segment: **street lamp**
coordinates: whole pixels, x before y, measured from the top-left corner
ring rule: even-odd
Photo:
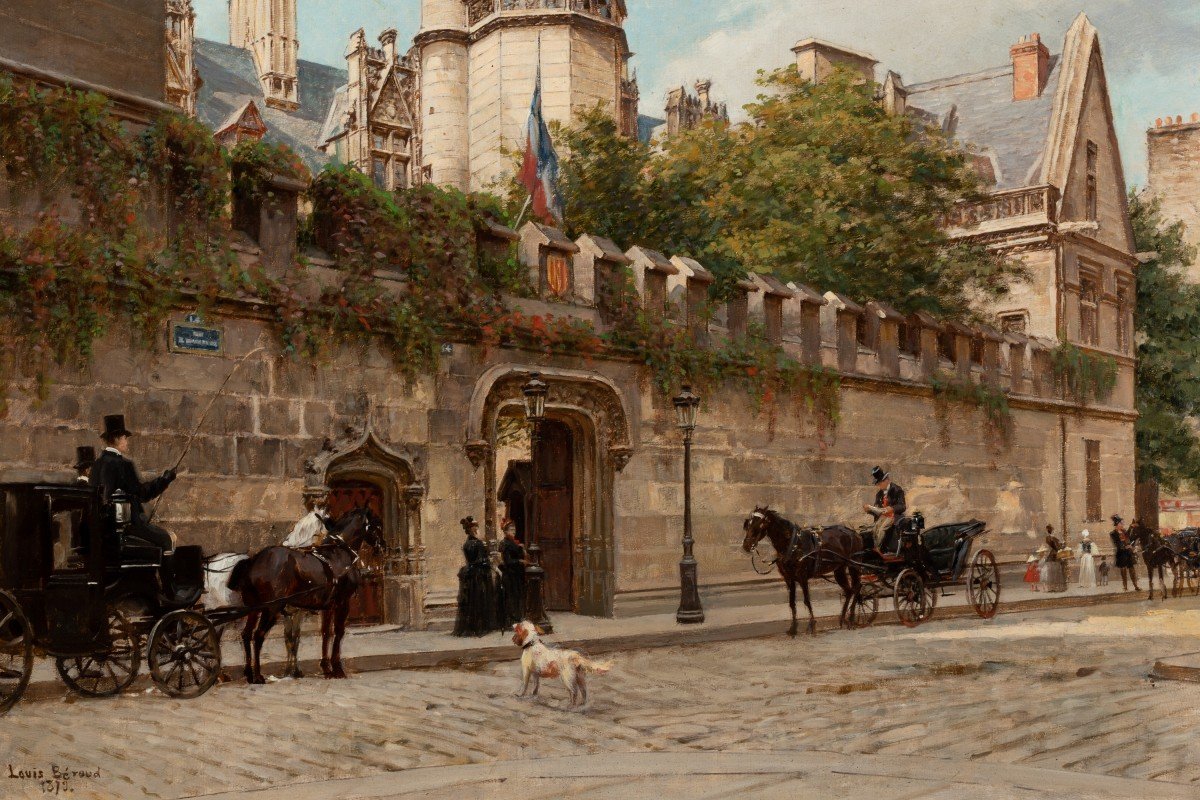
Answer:
[[[692,533],[691,500],[691,448],[700,400],[691,390],[690,386],[685,385],[673,401],[677,417],[677,424],[684,434],[684,517],[683,556],[680,562],[681,600],[676,616],[677,622],[683,624],[703,623],[705,618],[698,592],[697,562],[693,554],[694,539]]]
[[[542,628],[547,633],[553,633],[553,627],[545,611],[543,593],[545,571],[540,565],[541,550],[537,539],[540,521],[538,450],[540,435],[540,425],[545,415],[545,403],[549,387],[535,372],[523,388],[526,417],[531,426],[530,452],[531,458],[532,521],[527,535],[529,560],[526,567],[526,615],[530,621]]]

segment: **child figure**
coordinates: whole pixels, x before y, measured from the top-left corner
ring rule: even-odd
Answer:
[[[1037,555],[1030,555],[1027,560],[1027,569],[1024,578],[1024,582],[1030,585],[1031,591],[1040,591],[1040,567]]]
[[[1106,560],[1106,556],[1101,555],[1100,559],[1100,563],[1097,568],[1097,572],[1099,577],[1099,586],[1107,586],[1109,581],[1109,573],[1110,567]]]

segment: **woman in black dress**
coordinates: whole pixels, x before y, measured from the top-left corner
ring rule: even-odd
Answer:
[[[521,622],[524,618],[525,596],[525,550],[522,544],[516,537],[516,526],[511,520],[504,524],[505,537],[500,545],[502,594],[503,600],[502,622],[507,626]]]
[[[470,516],[460,522],[467,536],[463,549],[466,564],[459,572],[459,587],[457,615],[453,634],[462,637],[471,636],[480,637],[496,629],[497,592],[487,545],[478,538],[478,523]]]

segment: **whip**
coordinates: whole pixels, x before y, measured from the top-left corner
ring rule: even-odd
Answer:
[[[183,449],[171,470],[177,470],[189,451],[194,441],[216,401],[223,393],[229,382],[236,373],[242,364],[252,356],[263,351],[265,347],[259,347],[244,355],[236,362],[223,382],[208,404],[195,427],[189,436]],[[152,521],[156,513],[161,498],[161,494],[155,501],[154,505],[147,519]]]

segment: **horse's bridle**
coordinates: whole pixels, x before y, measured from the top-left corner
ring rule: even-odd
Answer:
[[[777,551],[774,559],[766,563],[768,568],[775,566],[781,561],[786,563],[792,560],[799,544],[803,533],[809,533],[813,538],[815,545],[813,549],[796,560],[797,566],[815,555],[819,555],[823,547],[823,540],[818,533],[820,529],[815,527],[804,528],[791,524],[791,535],[786,553],[781,554]],[[751,515],[751,519],[767,520],[766,514],[756,509]],[[752,550],[756,553],[758,546],[766,536],[765,529],[752,546]]]

